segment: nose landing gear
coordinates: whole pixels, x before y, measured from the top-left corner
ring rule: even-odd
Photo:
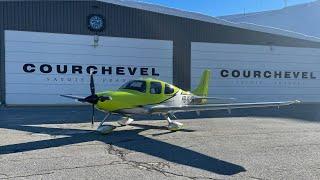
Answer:
[[[169,115],[165,115],[165,117],[168,123],[168,129],[171,131],[177,131],[183,128],[183,124],[177,121],[174,121],[170,119]],[[174,118],[177,119],[173,114],[169,114]]]
[[[117,127],[110,124],[104,124],[104,123],[110,115],[110,113],[107,113],[105,117],[101,122],[98,127],[96,131],[97,131],[102,134],[108,134],[112,132],[112,131]]]
[[[118,121],[118,124],[122,125],[120,126],[125,126],[130,124],[135,120],[129,117],[123,117],[122,119]]]

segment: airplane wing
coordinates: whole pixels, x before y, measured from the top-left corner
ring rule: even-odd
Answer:
[[[80,102],[84,102],[85,98],[85,97],[78,96],[72,95],[60,95],[60,96],[72,99],[76,100]]]
[[[194,111],[213,110],[221,110],[225,109],[227,110],[236,109],[247,108],[266,107],[276,107],[294,104],[301,102],[297,100],[296,101],[292,101],[274,102],[267,102],[247,103],[236,103],[216,104],[194,105],[178,106],[166,106],[160,105],[151,107],[150,109],[151,113],[165,113],[170,112],[168,113],[181,112]]]

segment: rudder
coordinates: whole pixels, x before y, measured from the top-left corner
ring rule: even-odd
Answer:
[[[196,89],[192,91],[192,93],[198,96],[208,96],[209,84],[210,79],[211,75],[211,70],[209,69],[207,69],[203,71],[200,81]]]

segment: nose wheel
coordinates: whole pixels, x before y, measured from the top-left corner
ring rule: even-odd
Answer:
[[[102,125],[98,127],[96,131],[97,131],[102,134],[108,134],[112,132],[116,127],[117,126],[114,126],[110,124],[111,125]]]
[[[168,123],[168,129],[171,131],[177,131],[183,128],[183,124],[177,121],[174,121],[170,119],[169,115],[165,115],[165,117]],[[175,118],[177,118],[173,115],[170,115]]]
[[[104,123],[108,118],[110,115],[110,113],[107,113],[105,117],[101,122],[98,127],[96,131],[97,131],[102,134],[108,134],[112,132],[112,131],[117,127],[110,124],[104,124]]]
[[[135,120],[129,117],[124,117],[116,123],[120,124],[118,125],[125,126],[130,124]]]

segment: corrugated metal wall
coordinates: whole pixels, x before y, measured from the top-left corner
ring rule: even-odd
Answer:
[[[174,44],[173,53],[173,62],[174,66],[173,75],[173,83],[185,89],[190,89],[190,70],[191,52],[190,41],[201,42],[234,43],[241,44],[258,44],[263,45],[270,44],[282,46],[311,47],[315,47],[320,48],[320,43],[318,43],[270,34],[205,22],[157,13],[105,3],[97,1],[20,1],[22,2],[0,1],[0,32],[1,54],[0,58],[1,82],[1,99],[4,99],[4,39],[4,29],[13,30],[48,32],[59,33],[82,34],[96,34],[88,30],[87,25],[87,16],[90,14],[101,14],[105,16],[106,20],[106,30],[97,34],[104,36],[139,38],[169,40],[173,40]]]

